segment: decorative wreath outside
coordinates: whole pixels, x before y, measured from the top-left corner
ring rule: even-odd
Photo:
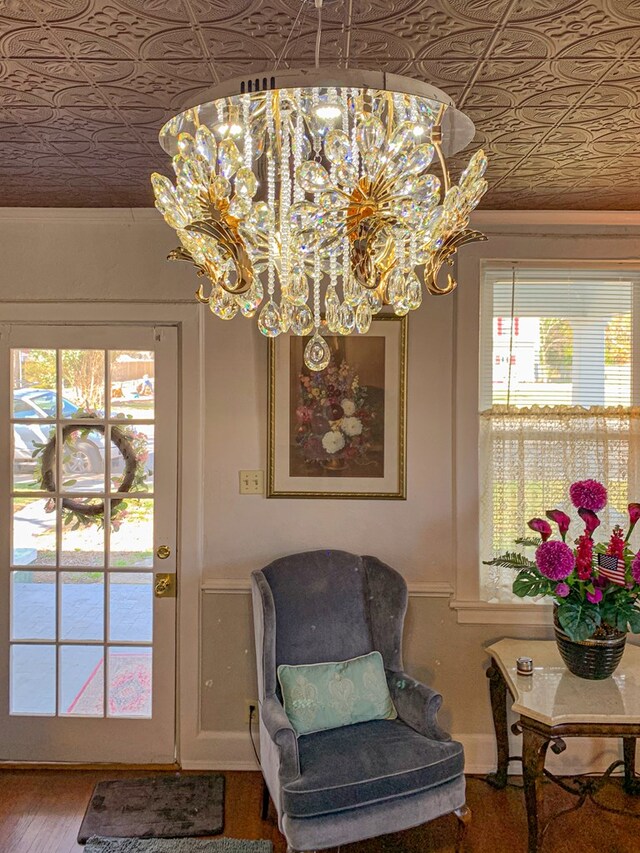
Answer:
[[[117,490],[118,493],[130,493],[132,489],[144,491],[146,485],[144,463],[148,457],[147,446],[147,438],[143,433],[131,432],[117,426],[111,426],[111,441],[119,450],[125,465],[122,480]],[[63,520],[66,525],[74,523],[74,529],[96,523],[100,527],[104,525],[105,502],[85,503],[83,499],[62,497]],[[56,492],[55,460],[56,442],[56,433],[46,444],[37,444],[33,455],[40,458],[40,469],[39,478],[43,489],[49,492]],[[83,439],[92,431],[106,435],[106,428],[104,424],[90,423],[85,426],[76,424],[65,425],[62,430],[63,447],[68,436],[78,432]],[[112,526],[117,530],[126,515],[127,502],[123,499],[112,500],[110,514]],[[52,512],[55,508],[55,501],[49,500],[45,511]],[[68,480],[63,485],[72,485],[76,481]]]

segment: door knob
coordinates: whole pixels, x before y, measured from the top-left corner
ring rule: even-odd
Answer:
[[[169,546],[165,545],[160,545],[157,550],[156,554],[159,559],[166,559],[171,555],[171,550]]]

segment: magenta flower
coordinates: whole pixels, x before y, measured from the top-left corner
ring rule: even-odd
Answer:
[[[628,505],[628,509],[630,521],[630,525],[624,541],[628,542],[629,539],[638,520],[640,520],[640,503],[631,503]]]
[[[573,505],[577,508],[582,508],[596,512],[604,508],[607,501],[607,491],[604,485],[592,479],[574,482],[570,487],[569,492]]]
[[[554,509],[546,512],[546,517],[557,524],[563,541],[565,541],[566,535],[568,531],[571,519],[566,513],[558,509]]]
[[[597,588],[592,592],[587,591],[586,596],[588,600],[592,603],[596,604],[600,602],[603,597],[603,593],[601,589]]]
[[[566,598],[570,594],[571,590],[568,584],[562,582],[557,585],[555,589],[554,594],[562,598]]]
[[[527,523],[529,528],[540,534],[543,542],[547,541],[551,535],[552,531],[550,524],[545,519],[539,518],[533,518]]]
[[[631,571],[633,579],[636,583],[640,584],[640,550],[634,558],[631,564]]]
[[[539,570],[542,574],[550,579],[559,581],[569,576],[573,570],[575,565],[575,558],[573,552],[565,543],[555,540],[544,542],[537,548],[535,556],[536,563]]]
[[[601,523],[597,515],[591,510],[582,507],[578,509],[578,513],[585,523],[585,532],[590,536]]]

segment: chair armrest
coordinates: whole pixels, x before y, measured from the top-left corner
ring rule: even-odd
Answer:
[[[276,696],[272,695],[264,699],[261,706],[261,719],[272,741],[278,748],[280,761],[279,774],[282,781],[290,781],[298,777],[300,772],[298,746],[296,733],[288,718],[280,701]]]
[[[437,714],[442,703],[442,695],[401,671],[388,673],[387,678],[391,696],[401,720],[418,732],[431,739],[443,741],[450,740],[451,736],[438,726],[437,719]]]

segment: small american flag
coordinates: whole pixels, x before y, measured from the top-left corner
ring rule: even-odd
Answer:
[[[626,584],[625,573],[625,565],[624,560],[613,555],[605,555],[599,554],[598,559],[599,575],[618,585],[624,586]]]

